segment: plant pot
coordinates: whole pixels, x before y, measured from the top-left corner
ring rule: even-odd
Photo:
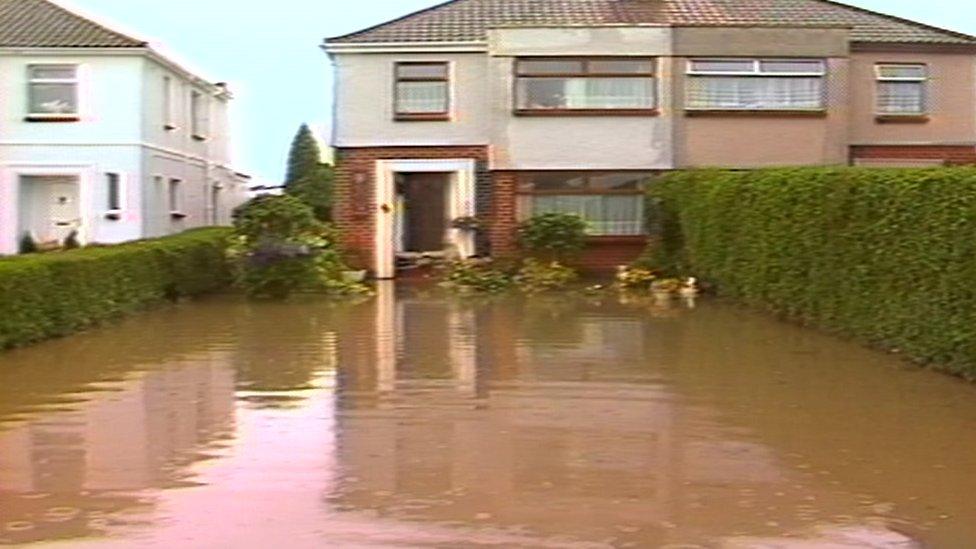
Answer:
[[[352,284],[357,283],[361,283],[365,281],[367,274],[367,270],[360,270],[358,271],[351,270],[347,271],[344,271],[341,273],[343,282]]]

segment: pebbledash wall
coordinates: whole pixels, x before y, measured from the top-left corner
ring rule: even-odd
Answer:
[[[376,201],[376,162],[380,160],[438,159],[474,159],[477,166],[477,211],[489,224],[478,251],[500,256],[514,251],[517,222],[517,181],[520,174],[543,171],[658,172],[693,167],[754,168],[779,166],[856,164],[885,166],[976,163],[976,54],[921,47],[915,52],[908,45],[852,47],[849,27],[768,28],[669,27],[648,25],[635,27],[503,28],[490,30],[487,43],[435,44],[327,45],[336,72],[334,145],[337,151],[336,218],[349,248],[359,252],[363,266],[374,269],[376,222],[384,207]],[[653,116],[518,116],[513,112],[514,60],[523,56],[617,56],[621,55],[657,58],[658,113]],[[684,110],[685,73],[689,57],[796,57],[825,59],[828,67],[826,109],[816,114],[693,112]],[[451,69],[452,113],[449,121],[394,121],[394,63],[402,61],[447,61]],[[908,123],[892,123],[875,117],[876,63],[925,63],[930,69],[928,117]],[[607,270],[636,258],[647,243],[645,237],[604,237],[592,239],[582,264],[590,270]]]

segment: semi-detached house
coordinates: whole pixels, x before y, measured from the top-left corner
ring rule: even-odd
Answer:
[[[976,161],[976,37],[824,0],[455,0],[363,31],[325,40],[336,74],[334,144],[338,157],[336,218],[348,244],[379,277],[394,277],[396,254],[435,251],[449,246],[464,255],[508,253],[514,248],[517,222],[538,212],[577,212],[589,222],[591,242],[583,262],[591,268],[607,268],[633,259],[645,245],[641,181],[663,171],[694,167],[748,168],[809,165],[922,166]],[[451,226],[454,219],[477,215],[487,224],[481,236]]]
[[[0,0],[0,255],[17,253],[19,241],[28,233],[38,243],[61,243],[73,232],[82,243],[112,243],[171,234],[199,226],[229,224],[231,210],[248,197],[248,178],[231,167],[228,104],[232,97],[226,85],[205,80],[158,53],[145,42],[112,30],[46,0]]]

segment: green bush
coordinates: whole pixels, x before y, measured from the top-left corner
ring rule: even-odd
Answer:
[[[959,375],[976,378],[976,240],[976,168],[899,169],[823,168],[819,169],[782,169],[735,172],[705,170],[674,173],[650,189],[651,200],[661,202],[662,240],[651,253],[652,262],[671,269],[697,273],[722,293],[788,316],[901,351]]]
[[[516,282],[522,290],[528,293],[535,293],[563,289],[577,281],[579,276],[576,271],[555,261],[551,262],[543,262],[531,258],[526,260],[523,266],[516,277]]]
[[[19,242],[18,251],[21,254],[30,254],[38,252],[38,245],[30,232],[25,232],[22,236]]]
[[[229,231],[224,229],[201,229],[171,237],[105,247],[96,247],[49,254],[22,256],[0,259],[0,348],[4,349],[28,344],[48,338],[66,335],[115,317],[145,308],[168,299],[197,295],[225,287],[231,279],[223,255]]]
[[[539,257],[549,260],[567,260],[584,249],[587,237],[586,232],[587,226],[585,221],[577,215],[560,213],[547,213],[534,216],[520,225],[519,230],[519,241],[522,248],[530,254]]]
[[[333,229],[317,220],[311,207],[291,195],[259,196],[234,211],[234,232],[228,254],[234,266],[236,283],[252,297],[283,299],[297,291],[317,291],[329,293],[361,293],[367,289],[363,285],[343,282],[342,273],[345,268],[337,245],[338,237]]]
[[[514,278],[504,271],[495,268],[490,264],[477,260],[461,260],[449,263],[446,267],[442,277],[441,285],[453,290],[463,292],[494,293],[503,291],[511,287]]]

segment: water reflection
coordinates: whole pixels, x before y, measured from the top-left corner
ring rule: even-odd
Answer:
[[[231,298],[219,298],[146,315],[105,329],[0,356],[0,543],[69,540],[72,546],[270,546],[287,537],[290,547],[353,546],[427,546],[636,547],[688,544],[735,547],[794,546],[911,547],[913,537],[938,546],[967,546],[976,536],[968,517],[976,515],[969,493],[976,488],[976,406],[970,388],[844,342],[722,305],[599,295],[458,299],[432,291],[382,285],[375,300],[342,306],[322,301],[250,304]]]

